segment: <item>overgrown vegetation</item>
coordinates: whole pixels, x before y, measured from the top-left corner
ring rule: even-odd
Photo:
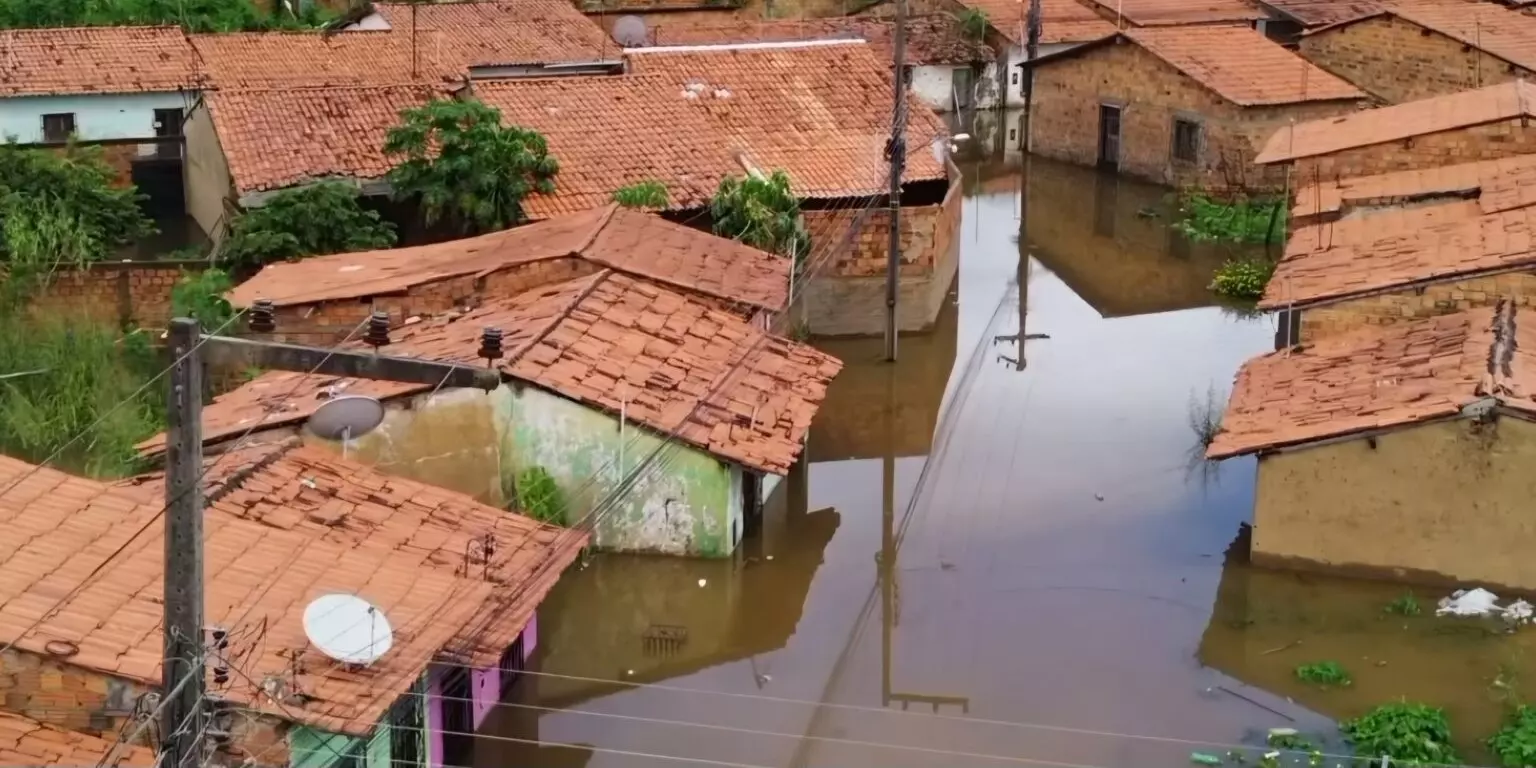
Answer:
[[[567,516],[564,501],[554,478],[542,466],[533,466],[518,474],[515,480],[516,503],[523,513],[542,522],[558,525],[566,525]]]
[[[179,25],[191,32],[220,32],[315,28],[327,22],[334,15],[312,2],[297,15],[283,10],[267,12],[258,8],[252,0],[0,0],[0,28],[30,28],[86,26]]]
[[[1487,746],[1506,768],[1528,768],[1536,765],[1536,708],[1522,704],[1512,711],[1501,729],[1487,741]]]
[[[341,182],[324,182],[279,192],[272,196],[265,205],[246,211],[233,220],[230,233],[221,253],[221,261],[232,267],[255,267],[275,261],[297,259],[309,256],[387,248],[396,244],[394,225],[382,220],[377,212],[363,209],[359,201],[360,194],[355,187]]]
[[[444,220],[466,233],[487,232],[508,228],[524,220],[523,200],[532,193],[552,194],[560,165],[549,153],[546,140],[538,132],[515,126],[502,126],[500,111],[475,100],[442,99],[401,112],[401,123],[388,131],[383,150],[398,163],[387,175],[396,198],[416,200],[428,226]]]
[[[1241,256],[1231,258],[1216,270],[1209,288],[1214,292],[1224,297],[1242,300],[1255,300],[1261,298],[1275,268],[1274,262],[1263,256]]]
[[[742,242],[763,250],[795,258],[797,268],[803,263],[810,249],[810,239],[801,214],[799,201],[792,192],[790,178],[781,169],[766,177],[754,174],[742,178],[728,177],[722,179],[710,206],[715,234]]]
[[[1297,666],[1294,671],[1295,676],[1301,681],[1324,687],[1347,687],[1352,683],[1352,679],[1348,672],[1336,661],[1322,661]]]
[[[222,328],[233,317],[234,309],[223,296],[234,287],[228,273],[220,269],[211,268],[203,271],[185,274],[173,288],[171,296],[172,312],[173,317],[191,317],[197,319],[205,330]]]
[[[1388,602],[1384,608],[1386,613],[1404,616],[1417,616],[1423,611],[1416,597],[1411,591]]]
[[[989,24],[989,20],[985,12],[979,9],[967,7],[955,14],[956,19],[959,24],[961,32],[967,39],[974,41],[980,41],[984,39]]]
[[[1310,752],[1317,749],[1316,745],[1307,737],[1288,729],[1277,729],[1271,731],[1266,738],[1266,744],[1276,750],[1295,752]]]
[[[1377,765],[1381,756],[1388,756],[1393,763],[1418,764],[1454,764],[1459,761],[1451,742],[1450,726],[1443,709],[1405,701],[1378,706],[1362,717],[1344,722],[1340,727],[1359,755]]]
[[[1199,450],[1202,454],[1220,432],[1225,408],[1225,397],[1220,394],[1214,385],[1209,385],[1203,400],[1191,391],[1187,416],[1190,428],[1194,432]]]
[[[646,180],[622,187],[614,192],[613,201],[624,207],[642,209],[661,209],[666,207],[668,203],[668,190],[662,183],[652,180]]]
[[[1283,242],[1286,226],[1284,200],[1241,196],[1229,201],[1221,201],[1197,192],[1185,194],[1180,203],[1181,219],[1174,224],[1175,228],[1193,240],[1251,244],[1268,244]]]

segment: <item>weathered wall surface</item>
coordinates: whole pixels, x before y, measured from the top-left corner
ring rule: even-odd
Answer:
[[[1471,308],[1493,306],[1501,299],[1509,298],[1521,306],[1530,306],[1536,299],[1536,275],[1528,273],[1509,273],[1424,286],[1421,290],[1414,289],[1350,300],[1301,310],[1301,342],[1308,343],[1366,326],[1389,325],[1402,320],[1444,315]]]
[[[1459,41],[1398,18],[1388,16],[1370,19],[1304,36],[1300,40],[1300,52],[1304,57],[1376,97],[1392,104],[1506,82],[1519,78],[1532,79],[1532,72],[1473,48]]]
[[[201,104],[189,113],[183,127],[185,137],[183,174],[188,213],[216,246],[226,233],[229,211],[234,194],[233,180],[207,106]]]
[[[1505,416],[1493,424],[1479,426],[1465,420],[1418,426],[1376,437],[1374,446],[1364,438],[1264,457],[1259,462],[1252,550],[1256,563],[1310,568],[1351,570],[1429,583],[1481,584],[1536,590],[1536,576],[1527,553],[1536,547],[1536,528],[1530,521],[1530,499],[1536,496],[1536,477],[1528,469],[1536,459],[1536,425]]]
[[[1270,107],[1242,108],[1223,99],[1136,45],[1122,43],[1106,45],[1038,67],[1035,76],[1035,102],[1030,123],[1029,147],[1034,153],[1082,165],[1096,165],[1098,158],[1100,107],[1105,104],[1121,107],[1121,144],[1118,169],[1123,173],[1168,185],[1197,185],[1215,189],[1276,187],[1284,182],[1283,171],[1251,165],[1254,157],[1274,131],[1294,120],[1305,121],[1357,111],[1358,104],[1350,100]],[[1204,126],[1199,161],[1188,163],[1172,159],[1174,118],[1194,120]]]
[[[205,262],[150,261],[146,262],[99,262],[79,270],[65,270],[55,273],[47,286],[31,303],[33,312],[66,314],[73,317],[87,317],[122,325],[130,324],[153,328],[164,327],[171,314],[171,291],[186,271],[207,267]]]
[[[1536,128],[1516,119],[1416,137],[1409,140],[1358,148],[1330,154],[1297,159],[1292,185],[1299,186],[1317,180],[1329,180],[1397,171],[1423,169],[1528,154],[1536,152]]]

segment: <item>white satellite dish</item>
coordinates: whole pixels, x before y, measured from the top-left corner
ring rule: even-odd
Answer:
[[[613,27],[612,36],[618,44],[627,48],[642,47],[648,45],[648,31],[645,22],[641,17],[633,15],[626,15],[616,20]]]
[[[370,432],[381,424],[385,416],[385,407],[375,398],[356,395],[334,398],[319,407],[307,422],[308,430],[320,437],[332,440],[344,440],[360,437]]]
[[[354,595],[334,593],[318,597],[306,607],[303,618],[304,631],[308,639],[320,652],[337,661],[353,665],[368,666],[380,658],[392,648],[392,629],[383,612],[367,601]]]

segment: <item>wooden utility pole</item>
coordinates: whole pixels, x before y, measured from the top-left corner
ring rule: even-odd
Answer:
[[[895,361],[897,357],[897,303],[899,266],[901,253],[900,212],[900,200],[905,151],[906,103],[907,85],[905,77],[905,56],[907,0],[895,0],[896,6],[894,35],[893,88],[893,105],[891,135],[886,148],[890,169],[888,200],[890,233],[886,282],[886,303],[885,356],[887,361]]]

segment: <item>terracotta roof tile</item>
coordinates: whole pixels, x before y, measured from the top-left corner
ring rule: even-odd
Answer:
[[[225,33],[190,36],[210,87],[224,90],[243,89],[345,88],[413,83],[438,84],[464,79],[465,69],[442,53],[437,41],[419,42],[414,57],[409,36],[386,31],[356,31],[335,33],[299,32]]]
[[[1112,16],[1119,15],[1129,24],[1141,27],[1240,22],[1249,22],[1267,18],[1267,14],[1254,5],[1244,0],[1097,0],[1098,7]]]
[[[1388,205],[1426,196],[1473,197],[1480,195],[1487,181],[1493,177],[1518,172],[1536,165],[1536,155],[1520,155],[1487,161],[1396,172],[1305,184],[1296,190],[1291,211],[1292,218],[1299,222],[1321,215],[1345,213],[1357,208]]]
[[[777,312],[788,300],[789,260],[651,215],[611,205],[585,212],[560,216],[517,228],[466,239],[408,248],[333,255],[270,265],[232,291],[228,298],[237,306],[247,306],[258,298],[270,298],[277,307],[401,292],[411,287],[461,275],[485,275],[513,265],[563,257],[580,257],[606,267],[656,280],[676,287]]]
[[[334,177],[365,180],[381,178],[393,165],[381,150],[387,130],[398,124],[400,111],[423,104],[441,92],[426,86],[401,86],[287,90],[209,91],[203,95],[238,194],[279,189],[315,180]]]
[[[1384,208],[1373,208],[1363,199],[1336,221],[1310,221],[1296,226],[1259,306],[1268,309],[1323,303],[1440,279],[1521,268],[1536,262],[1536,165],[1521,162],[1506,172],[1486,175],[1470,189],[1452,189],[1442,198],[1400,203],[1389,197]]]
[[[1536,85],[1516,81],[1372,109],[1338,117],[1315,120],[1283,127],[1272,136],[1254,161],[1260,164],[1284,162],[1299,158],[1323,155],[1524,116],[1536,116]]]
[[[182,91],[198,88],[197,67],[193,51],[181,29],[174,27],[90,27],[86,28],[20,29],[0,31],[0,45],[5,50],[0,58],[0,96],[67,94],[102,94]]]
[[[691,16],[674,18],[664,17],[649,26],[651,35],[650,44],[663,46],[797,41],[827,39],[862,39],[869,43],[876,57],[882,61],[893,61],[892,43],[893,21],[856,17],[812,19],[746,20]],[[965,64],[990,61],[995,56],[986,45],[966,39],[955,16],[945,13],[908,17],[906,56],[911,63],[923,65]]]
[[[1217,25],[1130,28],[1122,32],[1124,36],[1229,101],[1242,106],[1275,105],[1317,101],[1363,99],[1365,94],[1350,84],[1319,68],[1258,32],[1245,26]]]
[[[1373,0],[1259,0],[1264,5],[1308,28],[1322,27],[1374,15],[1381,10],[1382,4]]]
[[[763,333],[745,320],[650,282],[606,272],[538,289],[510,298],[489,301],[466,314],[453,313],[402,328],[388,350],[394,355],[482,365],[476,356],[480,331],[488,325],[504,329],[507,357],[500,362],[503,373],[614,414],[625,408],[629,419],[666,434],[677,430],[682,439],[713,454],[758,470],[782,475],[796,459],[810,422],[842,363],[808,346]],[[204,410],[204,435],[211,442],[242,433],[256,423],[274,427],[303,421],[323,402],[322,391],[364,394],[385,400],[428,390],[422,385],[329,379],[275,371],[218,398]],[[161,450],[163,436],[140,445],[148,452]]]
[[[1041,0],[1041,44],[1055,44],[1094,41],[1115,34],[1116,26],[1089,6],[1077,0]],[[984,12],[993,28],[1016,44],[1024,44],[1027,33],[1026,26],[1027,0],[965,0],[964,5]]]
[[[374,8],[388,23],[395,35],[409,35],[414,15],[423,47],[430,38],[438,57],[456,67],[589,62],[618,59],[619,51],[599,26],[584,16],[567,0],[518,0],[511,2],[375,3]]]
[[[1478,0],[1383,0],[1389,13],[1425,28],[1433,30],[1497,57],[1529,69],[1536,68],[1536,18],[1520,10]]]
[[[1536,363],[1526,342],[1536,342],[1536,333],[1526,317],[1517,325],[1512,304],[1499,307],[1361,329],[1304,347],[1274,352],[1248,361],[1239,372],[1220,430],[1207,452],[1208,458],[1221,458],[1456,415],[1462,407],[1488,396],[1497,397],[1505,406],[1529,412],[1536,404],[1529,399],[1536,390]]]
[[[0,711],[0,765],[17,766],[53,766],[70,767],[100,765],[115,745],[114,741],[37,722],[23,716]],[[114,765],[149,766],[156,764],[154,751],[141,747],[130,746],[122,748],[120,761],[115,761]]]
[[[204,522],[207,621],[231,629],[230,662],[245,672],[212,689],[245,706],[328,730],[356,734],[369,732],[387,707],[415,681],[431,660],[449,648],[478,664],[490,664],[520,630],[555,575],[573,560],[586,539],[477,503],[460,494],[383,474],[313,448],[279,446],[247,473],[231,475],[228,484],[213,491]],[[49,641],[67,641],[79,650],[62,662],[152,684],[160,682],[163,546],[162,507],[155,478],[108,485],[0,458],[0,489],[31,473],[0,497],[0,523],[10,533],[0,545],[0,640],[32,653],[45,653]],[[301,615],[309,600],[330,592],[359,594],[384,610],[394,629],[394,647],[368,669],[344,669],[317,653],[304,636]],[[464,569],[467,541],[489,533],[507,559]],[[280,708],[257,688],[268,675],[279,675],[309,698]],[[27,626],[46,614],[46,620],[30,633]]]

